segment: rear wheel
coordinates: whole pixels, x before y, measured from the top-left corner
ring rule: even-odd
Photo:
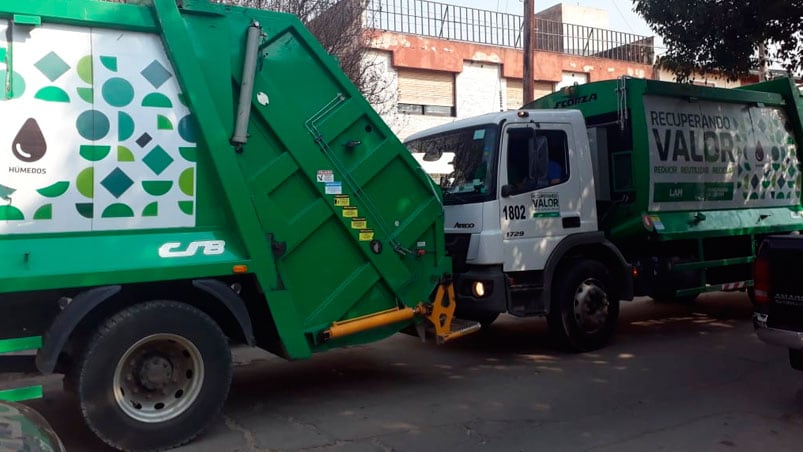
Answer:
[[[230,350],[226,339],[219,327],[208,315],[190,305],[169,301],[152,301],[132,306],[107,319],[89,341],[85,353],[74,369],[78,396],[86,423],[103,441],[118,449],[134,451],[170,448],[186,443],[202,432],[219,413],[227,396],[232,374]]]
[[[552,295],[551,307],[548,317],[550,332],[561,344],[574,351],[584,352],[601,348],[609,342],[614,332],[619,312],[619,300],[615,299],[610,291],[611,286],[610,277],[605,267],[600,262],[589,260],[575,260],[560,268]]]

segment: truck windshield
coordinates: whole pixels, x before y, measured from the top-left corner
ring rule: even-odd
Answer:
[[[442,189],[444,194],[444,204],[460,204],[478,202],[493,198],[495,194],[495,165],[497,149],[498,125],[488,124],[457,129],[412,140],[405,144],[422,167]]]

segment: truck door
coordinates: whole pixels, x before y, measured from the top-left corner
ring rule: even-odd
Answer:
[[[582,230],[580,214],[581,195],[580,186],[581,176],[573,171],[572,158],[574,147],[572,129],[569,124],[551,123],[541,123],[534,125],[512,124],[507,127],[502,138],[502,148],[500,154],[500,214],[505,260],[504,271],[543,270],[547,258],[559,241],[567,235]]]

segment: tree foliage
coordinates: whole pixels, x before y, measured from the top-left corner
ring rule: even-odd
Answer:
[[[680,80],[687,80],[693,72],[721,72],[731,80],[761,67],[758,49],[761,44],[765,44],[770,65],[785,67],[786,71],[799,73],[802,67],[801,54],[803,50],[803,0],[699,0],[691,2],[687,0],[634,0],[634,10],[646,20],[657,34],[663,37],[667,52],[658,60],[658,65],[674,72]]]
[[[367,0],[216,0],[221,3],[285,12],[297,16],[328,52],[335,57],[343,71],[357,87],[371,104],[380,109],[388,103],[388,96],[393,94],[388,89],[388,83],[377,69],[378,63],[369,56],[368,35],[364,26],[363,17],[367,4]]]

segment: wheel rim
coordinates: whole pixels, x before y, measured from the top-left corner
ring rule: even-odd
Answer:
[[[588,334],[592,334],[602,329],[607,320],[609,308],[609,303],[607,295],[600,282],[594,279],[590,278],[585,280],[577,286],[574,297],[573,304],[573,312],[575,320],[582,330]]]
[[[181,336],[170,334],[154,334],[141,339],[130,347],[118,362],[113,379],[115,400],[122,411],[135,420],[148,423],[163,422],[177,417],[187,410],[197,400],[204,378],[204,365],[200,353],[194,344]]]

